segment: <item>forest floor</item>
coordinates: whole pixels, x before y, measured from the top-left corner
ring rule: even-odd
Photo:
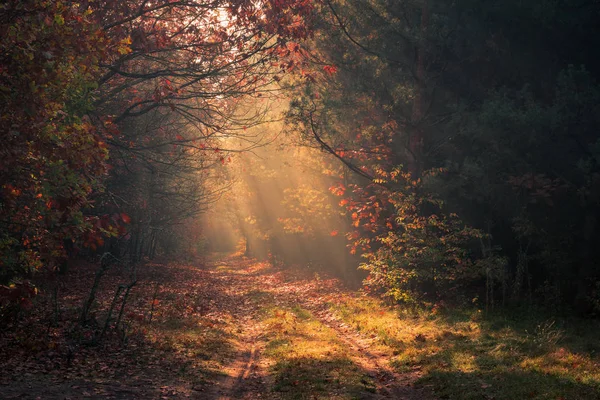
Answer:
[[[93,340],[102,329],[116,286],[127,282],[126,272],[115,268],[103,279],[92,314],[92,323],[85,329],[78,328],[78,314],[91,286],[96,267],[89,264],[71,272],[60,284],[58,310],[51,301],[50,286],[39,296],[35,307],[16,322],[0,330],[0,399],[176,399],[460,399],[600,399],[600,344],[597,339],[598,325],[590,322],[567,325],[550,320],[530,322],[502,317],[484,318],[478,310],[463,312],[435,309],[422,312],[391,307],[378,300],[344,287],[338,280],[321,275],[310,269],[282,269],[238,255],[219,255],[203,262],[177,263],[148,263],[138,270],[138,281],[130,293],[120,326],[111,325],[100,343]],[[118,309],[111,320],[117,320]]]

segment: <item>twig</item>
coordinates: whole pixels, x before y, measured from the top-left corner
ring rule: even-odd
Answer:
[[[121,306],[117,320],[115,325],[115,329],[117,329],[121,321],[124,310],[129,293],[131,289],[137,282],[138,281],[134,281],[129,284],[130,285],[124,286],[125,290],[125,294],[124,294]]]
[[[81,325],[83,325],[87,322],[88,318],[88,313],[92,306],[95,299],[97,290],[101,279],[112,263],[119,260],[110,253],[106,251],[102,256],[100,260],[100,267],[96,273],[93,285],[89,296],[87,300],[84,304],[80,318]]]
[[[124,285],[119,285],[119,286],[116,291],[110,306],[105,322],[103,329],[101,333],[97,338],[95,341],[96,344],[100,342],[103,338],[107,330],[110,323],[111,316],[118,298],[119,297],[121,292],[126,286]]]
[[[153,318],[153,314],[156,300],[159,288],[159,284],[157,281],[155,288],[155,290],[153,296],[151,307],[149,318],[149,321],[147,322],[151,323]]]

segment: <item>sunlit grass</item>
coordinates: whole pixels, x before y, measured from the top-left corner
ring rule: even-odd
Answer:
[[[374,391],[374,386],[369,375],[352,361],[343,343],[339,341],[335,332],[315,319],[310,312],[299,307],[272,307],[268,311],[263,322],[264,334],[268,339],[264,354],[272,363],[270,373],[273,391],[280,397],[286,399],[361,399]]]
[[[600,360],[596,352],[584,350],[593,347],[598,339],[593,337],[594,327],[583,328],[583,334],[579,335],[557,327],[551,322],[534,323],[532,318],[516,321],[495,317],[484,318],[477,309],[470,312],[448,312],[436,314],[429,312],[392,308],[373,298],[346,296],[330,307],[344,322],[367,335],[374,335],[380,345],[388,347],[391,355],[390,365],[399,372],[418,371],[421,375],[420,383],[432,385],[439,397],[454,399],[600,399]]]
[[[232,271],[232,267],[227,265],[219,265],[215,267],[215,270],[219,272],[230,272]]]

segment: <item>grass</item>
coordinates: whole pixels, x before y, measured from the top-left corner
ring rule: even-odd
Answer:
[[[420,376],[417,384],[432,387],[437,398],[462,400],[471,399],[515,400],[520,399],[558,400],[563,399],[600,399],[600,343],[598,339],[599,322],[563,321],[527,314],[517,316],[487,315],[476,309],[416,310],[390,306],[375,298],[342,291],[323,298],[340,321],[373,340],[369,351],[389,355],[390,366],[399,373],[409,373]],[[372,397],[375,388],[371,374],[357,363],[356,355],[341,342],[337,333],[321,323],[306,309],[277,301],[272,294],[259,288],[245,293],[245,297],[261,308],[259,312],[267,345],[263,356],[271,361],[268,380],[274,396],[281,399],[328,398],[348,399]],[[286,270],[285,282],[295,282],[299,277]],[[306,275],[298,274],[302,282]]]
[[[598,324],[559,326],[553,320],[537,321],[533,318],[524,318],[513,320],[498,316],[485,318],[479,310],[438,313],[409,311],[398,308],[392,308],[377,300],[366,296],[344,296],[335,304],[331,304],[331,310],[346,323],[367,335],[374,335],[378,344],[387,347],[393,355],[389,364],[400,373],[418,369],[422,375],[419,383],[433,386],[438,397],[457,400],[478,399],[512,400],[517,399],[600,399],[600,359],[598,355]]]
[[[262,323],[264,327],[264,335],[268,340],[263,355],[271,361],[270,376],[272,389],[281,399],[367,399],[374,391],[375,387],[367,371],[360,368],[349,356],[344,345],[337,337],[336,333],[316,320],[310,312],[300,307],[290,307],[274,306],[269,308]]]

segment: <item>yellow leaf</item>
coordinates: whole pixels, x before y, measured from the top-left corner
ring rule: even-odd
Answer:
[[[118,52],[123,55],[127,54],[132,52],[131,48],[123,45],[118,47]]]
[[[132,50],[129,45],[133,43],[132,42],[131,37],[128,36],[119,42],[118,51],[121,55],[127,54],[132,52]]]

